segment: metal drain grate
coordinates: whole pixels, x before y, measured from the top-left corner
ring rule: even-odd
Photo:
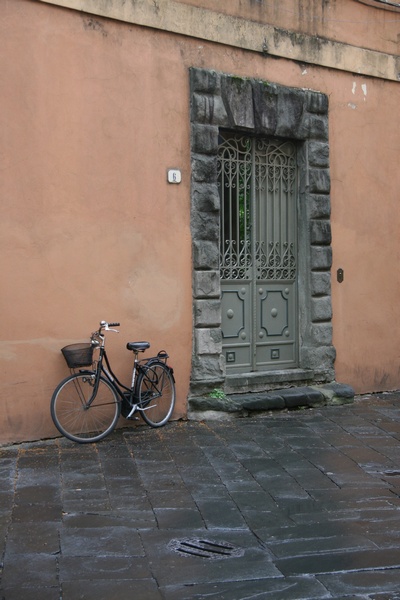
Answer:
[[[218,541],[206,540],[198,538],[186,538],[180,540],[174,539],[169,542],[168,548],[184,556],[192,556],[210,559],[219,559],[237,557],[243,556],[244,550],[224,541]]]

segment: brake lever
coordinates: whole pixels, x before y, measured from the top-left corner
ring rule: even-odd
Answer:
[[[100,327],[106,331],[112,331],[118,333],[119,333],[119,331],[109,326],[109,325],[114,326],[112,325],[118,326],[121,324],[117,323],[110,323],[110,324],[105,321],[101,321],[100,323]]]

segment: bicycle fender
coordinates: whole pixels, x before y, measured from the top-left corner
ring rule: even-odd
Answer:
[[[151,368],[151,366],[155,364],[160,363],[168,369],[171,375],[174,382],[175,383],[174,371],[173,367],[159,359],[158,356],[156,357],[152,357],[146,360],[145,364],[141,366],[143,367],[142,368],[146,369],[146,367]]]

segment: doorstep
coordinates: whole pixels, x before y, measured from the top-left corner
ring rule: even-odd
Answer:
[[[189,399],[188,414],[189,419],[198,420],[204,418],[212,418],[214,413],[216,418],[223,417],[221,413],[233,416],[245,416],[252,412],[262,412],[276,410],[310,408],[328,405],[340,405],[352,403],[354,399],[354,390],[348,385],[334,382],[329,384],[311,386],[293,387],[263,392],[257,392],[238,394],[231,394],[220,397],[213,397],[213,394],[200,397],[193,397]]]

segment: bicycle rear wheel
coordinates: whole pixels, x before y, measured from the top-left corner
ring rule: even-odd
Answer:
[[[116,426],[120,413],[121,407],[116,394],[111,384],[101,376],[96,395],[90,405],[87,404],[93,395],[95,380],[95,373],[78,373],[67,378],[60,383],[54,392],[51,401],[51,415],[54,423],[61,434],[73,441],[81,443],[87,443],[99,441],[111,432]]]
[[[175,387],[174,380],[171,369],[161,361],[152,362],[139,376],[137,386],[138,408],[145,422],[152,427],[160,427],[166,424],[172,414],[175,403]]]

